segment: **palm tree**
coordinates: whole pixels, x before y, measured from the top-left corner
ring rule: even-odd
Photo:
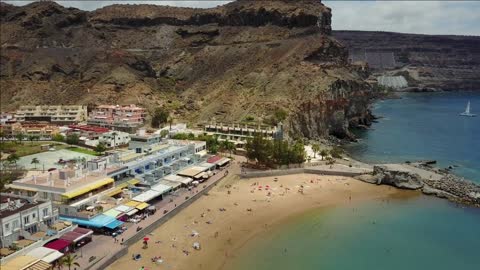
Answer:
[[[68,254],[61,258],[60,263],[63,266],[67,266],[69,270],[71,270],[71,267],[74,266],[80,267],[79,263],[75,261],[77,257],[77,255]]]
[[[316,143],[312,144],[312,150],[314,153],[314,158],[316,158],[316,153],[320,152],[320,145]]]
[[[15,170],[17,166],[17,161],[20,159],[18,155],[14,153],[13,153],[9,155],[6,160],[7,161],[9,165],[15,164]]]
[[[324,149],[320,151],[320,155],[322,156],[322,160],[324,160],[324,158],[328,155],[328,151]]]
[[[31,164],[35,164],[34,165],[35,170],[37,167],[36,168],[37,164],[39,164],[40,163],[38,159],[39,158],[33,158],[31,162]]]

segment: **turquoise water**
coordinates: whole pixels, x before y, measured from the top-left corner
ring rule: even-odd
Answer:
[[[427,269],[480,269],[480,209],[458,208],[445,201],[434,198],[421,196],[411,199],[380,201],[330,210],[319,210],[307,213],[291,222],[284,224],[248,243],[225,269],[241,270],[248,269],[266,270],[301,269],[305,270],[314,269],[328,270],[333,269],[349,270],[368,269],[374,270]]]
[[[383,201],[375,201],[358,205],[309,212],[265,232],[242,248],[224,269],[233,270],[255,269],[260,270],[308,269],[334,270],[350,270],[367,269],[371,270],[422,269],[480,269],[480,209],[458,207],[444,200],[423,196],[413,198]],[[431,159],[438,160],[441,166],[458,165],[454,172],[469,179],[480,182],[480,117],[467,118],[457,115],[465,109],[467,101],[471,100],[472,112],[480,114],[480,93],[429,93],[425,94],[405,94],[402,99],[388,100],[377,103],[374,109],[375,115],[384,117],[369,130],[360,133],[362,141],[347,148],[355,158],[370,162],[402,162],[408,160]]]
[[[480,93],[468,92],[447,92],[445,93],[413,93],[405,94],[402,99],[397,99],[382,101],[376,104],[373,111],[375,115],[384,117],[372,126],[371,130],[360,132],[359,135],[362,140],[358,143],[346,147],[353,157],[369,162],[403,162],[408,160],[433,159],[439,161],[440,166],[458,165],[454,172],[471,180],[480,182]],[[472,113],[478,113],[478,117],[462,117],[458,114],[463,112],[468,101],[471,101]]]

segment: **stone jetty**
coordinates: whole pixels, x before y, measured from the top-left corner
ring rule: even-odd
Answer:
[[[480,207],[480,185],[474,183],[439,169],[423,163],[414,163],[410,164],[390,164],[374,165],[372,173],[362,175],[355,177],[360,180],[366,182],[379,185],[389,185],[403,189],[420,190],[427,195],[433,195],[441,198],[445,198],[458,203]]]

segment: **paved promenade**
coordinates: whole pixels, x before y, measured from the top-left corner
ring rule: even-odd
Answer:
[[[145,234],[142,231],[138,232],[136,231],[138,226],[145,228],[165,216],[164,211],[166,210],[169,212],[179,207],[186,202],[186,196],[191,197],[215,184],[225,176],[225,171],[235,169],[231,167],[239,167],[235,163],[234,165],[217,172],[217,174],[211,177],[205,182],[196,187],[192,188],[190,191],[186,189],[181,189],[174,194],[166,196],[160,201],[155,204],[157,212],[136,224],[127,223],[128,229],[119,236],[117,238],[118,242],[115,242],[114,237],[103,235],[94,235],[91,243],[90,243],[75,253],[78,257],[77,261],[80,265],[78,269],[101,270],[97,268],[125,247],[122,243],[122,239],[126,242],[137,234]],[[93,256],[97,258],[93,260],[90,259]]]

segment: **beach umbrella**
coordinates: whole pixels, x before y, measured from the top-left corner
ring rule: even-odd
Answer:
[[[149,239],[150,238],[146,237],[142,239],[145,241],[148,241]]]

